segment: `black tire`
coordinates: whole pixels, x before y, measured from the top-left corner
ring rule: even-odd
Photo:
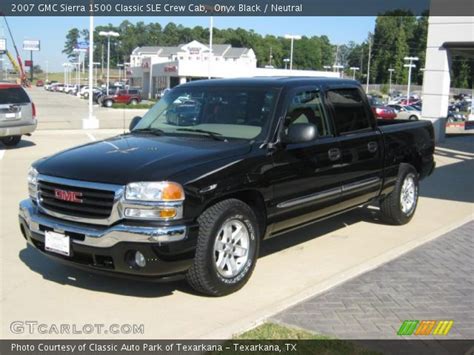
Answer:
[[[136,99],[132,99],[130,102],[130,104],[134,106],[138,104],[138,101]]]
[[[113,101],[111,100],[105,100],[104,102],[103,100],[103,105],[110,108],[111,107],[113,106]]]
[[[235,292],[244,286],[250,277],[254,269],[258,257],[260,240],[259,230],[256,216],[252,209],[248,205],[241,201],[236,199],[229,199],[217,203],[204,211],[202,215],[198,218],[199,228],[199,232],[197,246],[194,261],[186,276],[187,282],[198,292],[211,296],[222,296]],[[216,258],[218,252],[214,249],[218,235],[225,223],[231,221],[237,221],[244,226],[249,235],[248,258],[243,264],[241,271],[233,277],[225,278],[218,270]]]
[[[413,115],[409,117],[409,120],[413,121],[417,121],[418,119],[419,118],[415,115]]]
[[[380,205],[382,216],[389,223],[395,225],[403,225],[408,223],[413,217],[417,208],[419,192],[419,187],[418,174],[415,168],[409,164],[401,164],[394,190],[382,199]],[[407,179],[412,179],[414,186],[414,204],[404,212],[402,201],[402,191],[404,184]]]
[[[10,147],[12,146],[16,146],[21,140],[21,135],[17,135],[13,136],[10,136],[4,137],[0,139],[3,144]]]

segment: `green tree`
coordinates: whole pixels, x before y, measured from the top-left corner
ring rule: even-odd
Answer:
[[[76,47],[80,37],[80,33],[78,29],[77,28],[73,28],[67,33],[66,38],[66,40],[64,48],[62,52],[62,53],[66,54],[69,60],[76,59],[78,58],[77,52],[73,52]]]

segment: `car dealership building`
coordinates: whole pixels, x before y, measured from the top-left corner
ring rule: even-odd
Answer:
[[[211,55],[209,46],[196,41],[174,47],[137,47],[130,56],[131,85],[142,87],[142,93],[144,97],[153,97],[163,89],[170,88],[188,81],[211,78],[224,78],[266,76],[316,76],[339,77],[339,73],[335,72],[299,70],[290,70],[270,68],[257,68],[257,60],[253,49],[233,47],[229,44],[221,44],[213,45]]]

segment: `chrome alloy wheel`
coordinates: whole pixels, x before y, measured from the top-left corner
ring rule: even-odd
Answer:
[[[408,216],[412,214],[416,206],[418,193],[416,184],[415,183],[415,177],[413,173],[409,173],[405,178],[401,189],[400,200],[401,208],[403,213]]]
[[[232,278],[238,276],[246,264],[249,258],[250,236],[247,226],[242,222],[236,219],[230,219],[225,222],[219,231],[214,244],[214,258],[217,271],[222,276],[226,278]]]

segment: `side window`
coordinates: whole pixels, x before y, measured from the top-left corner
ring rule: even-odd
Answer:
[[[317,127],[319,137],[328,136],[332,133],[321,101],[320,92],[317,90],[309,90],[296,93],[293,97],[291,101],[286,115],[284,128],[286,131],[291,124],[311,123]]]
[[[339,134],[343,134],[370,128],[371,126],[371,119],[366,106],[358,90],[356,89],[338,89],[334,90],[330,90],[327,95],[329,100],[334,108],[335,114],[334,120],[335,126]]]

